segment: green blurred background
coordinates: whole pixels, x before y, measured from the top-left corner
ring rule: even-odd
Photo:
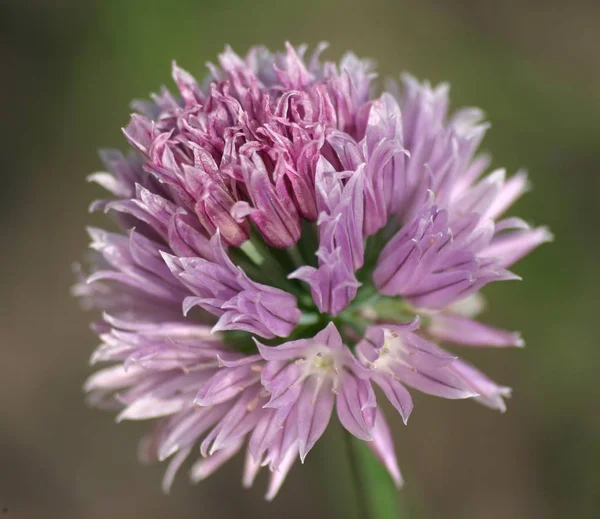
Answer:
[[[242,54],[255,42],[279,49],[284,42],[331,42],[326,56],[337,60],[346,48],[378,60],[381,77],[407,70],[422,78],[451,81],[454,107],[469,103],[484,108],[493,124],[483,147],[511,171],[526,165],[535,189],[516,205],[516,213],[537,224],[548,224],[557,237],[515,268],[525,281],[495,285],[485,292],[491,302],[486,320],[523,332],[528,346],[523,350],[465,351],[465,355],[515,392],[505,416],[469,402],[444,401],[419,396],[408,428],[395,421],[397,453],[407,482],[402,494],[413,517],[474,519],[600,517],[600,418],[598,304],[600,246],[598,230],[600,107],[600,3],[596,1],[502,2],[429,0],[171,1],[14,0],[0,2],[0,56],[2,64],[1,216],[2,220],[0,411],[0,508],[7,517],[76,519],[187,518],[353,518],[354,504],[338,430],[332,429],[303,465],[295,468],[274,504],[263,503],[264,477],[250,492],[240,488],[241,459],[233,462],[207,482],[191,487],[181,473],[170,496],[160,494],[161,466],[143,467],[136,462],[136,440],[148,424],[139,423],[115,425],[112,416],[86,408],[80,388],[90,369],[86,363],[96,343],[86,316],[69,296],[71,263],[80,257],[88,241],[83,226],[99,219],[87,215],[87,204],[101,192],[85,183],[85,175],[100,168],[96,148],[125,146],[119,128],[128,121],[128,102],[170,83],[170,59],[201,77],[204,64],[228,43]]]

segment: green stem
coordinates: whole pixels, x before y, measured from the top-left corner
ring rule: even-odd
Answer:
[[[359,440],[346,431],[344,431],[350,464],[352,472],[357,499],[359,519],[407,519],[406,511],[402,510],[400,506],[398,490],[384,467],[375,456],[364,441]]]
[[[303,258],[299,248],[295,245],[288,248],[287,251],[292,260],[294,264],[297,268],[302,266],[306,264],[306,260]]]
[[[345,440],[352,479],[357,505],[358,515],[359,519],[369,519],[369,512],[367,504],[365,487],[363,477],[356,450],[355,439],[348,431],[344,430],[343,432]]]

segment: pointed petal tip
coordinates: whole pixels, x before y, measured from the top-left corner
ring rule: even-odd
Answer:
[[[300,459],[301,463],[304,464],[308,451],[306,448],[306,443],[302,440],[298,442],[298,452]]]
[[[521,335],[520,332],[515,332],[514,335],[514,340],[513,345],[518,348],[524,348],[526,345],[525,341]]]
[[[159,452],[158,456],[158,460],[161,462],[168,458],[172,455],[179,450],[180,446],[178,444],[174,444],[169,447],[169,449],[161,449]]]
[[[555,236],[548,227],[543,227],[541,228],[542,236],[542,243],[552,242],[555,240]]]
[[[469,399],[476,398],[482,396],[481,394],[476,392],[476,391],[469,389],[465,389],[460,395],[455,397],[457,399]]]
[[[227,326],[223,324],[222,319],[219,319],[215,325],[211,328],[211,334],[215,334],[219,332],[228,330]],[[186,311],[184,311],[184,315],[188,315]]]
[[[413,410],[412,406],[410,409],[406,410],[403,409],[403,411],[400,415],[404,425],[408,425],[408,422]]]
[[[103,278],[101,273],[95,273],[86,278],[85,283],[89,285]]]

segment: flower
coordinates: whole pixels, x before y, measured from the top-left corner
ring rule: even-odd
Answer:
[[[167,492],[179,468],[199,444],[201,457],[189,469],[193,482],[206,478],[240,450],[247,450],[243,484],[249,487],[262,466],[272,471],[267,497],[273,499],[296,459],[303,461],[328,426],[335,407],[338,420],[349,433],[366,442],[399,486],[401,482],[392,435],[374,390],[377,386],[406,423],[414,407],[408,387],[447,399],[473,398],[503,412],[509,391],[434,342],[439,341],[468,346],[523,346],[521,336],[474,320],[483,306],[479,289],[492,282],[519,278],[507,269],[551,236],[548,230],[502,214],[529,188],[523,172],[506,179],[504,169],[485,174],[490,159],[476,153],[487,128],[478,109],[465,109],[448,114],[448,85],[433,87],[405,75],[400,86],[378,94],[372,64],[347,53],[338,65],[320,61],[323,44],[306,60],[306,48],[287,45],[285,52],[272,54],[263,47],[252,48],[244,59],[227,48],[202,84],[174,64],[173,74],[178,96],[164,89],[150,101],[133,103],[136,112],[123,132],[134,150],[127,155],[111,150],[100,153],[108,170],[88,177],[112,193],[111,199],[95,202],[90,209],[113,213],[120,232],[89,229],[93,252],[73,291],[88,307],[102,310],[102,318],[92,325],[102,342],[91,360],[110,364],[91,376],[85,386],[91,404],[118,411],[117,420],[153,420],[157,425],[141,444],[142,460],[171,459],[162,484]]]
[[[370,433],[374,425],[376,402],[374,392],[370,382],[355,358],[344,344],[341,336],[333,323],[329,323],[326,328],[312,338],[291,341],[275,347],[258,344],[260,354],[267,362],[261,378],[263,387],[270,393],[270,400],[264,407],[277,409],[283,428],[291,431],[286,442],[294,445],[303,461],[307,454],[326,429],[335,403],[338,417],[343,426],[357,437],[367,441],[373,440]],[[261,452],[256,452],[255,457],[260,458]]]

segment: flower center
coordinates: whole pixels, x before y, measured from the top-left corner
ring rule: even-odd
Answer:
[[[308,369],[314,374],[318,374],[323,375],[328,374],[335,369],[335,361],[334,357],[330,353],[326,353],[323,351],[325,348],[321,346],[317,346],[318,350],[312,355],[307,363],[309,367]]]
[[[402,356],[406,353],[406,348],[400,336],[395,332],[386,328],[384,331],[384,342],[382,347],[379,351],[379,357],[372,363],[372,367],[379,371],[390,372],[392,371],[392,365],[399,363],[407,365]]]

